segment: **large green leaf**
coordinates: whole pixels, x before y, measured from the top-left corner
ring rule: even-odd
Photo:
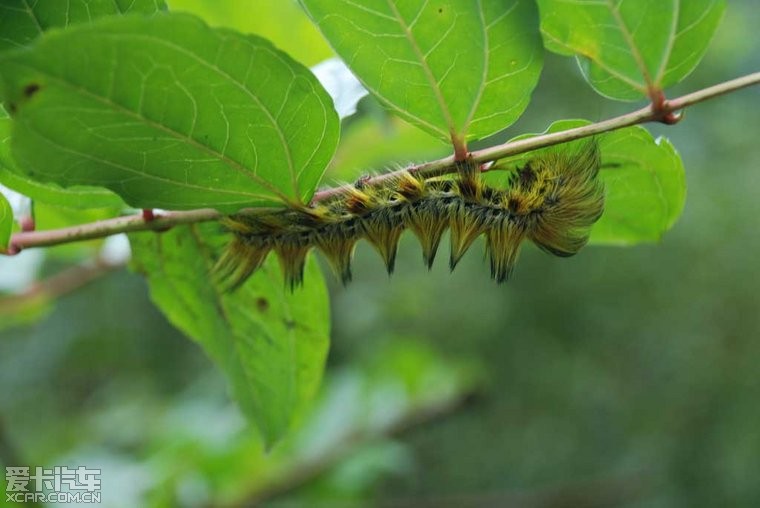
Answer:
[[[536,7],[531,0],[451,0],[432,2],[425,0],[386,0],[371,2],[357,2],[350,0],[301,0],[308,12],[336,51],[370,91],[397,114],[445,141],[481,138],[504,128],[514,122],[526,107],[541,70],[543,50],[539,34]]]
[[[0,251],[7,250],[13,226],[13,212],[11,207],[4,195],[0,192]]]
[[[105,19],[41,37],[31,49],[5,53],[0,58],[0,70],[9,111],[13,116],[12,151],[17,164],[36,179],[64,185],[101,185],[117,193],[130,205],[141,208],[188,209],[207,206],[230,212],[242,207],[271,206],[308,201],[337,145],[339,122],[328,95],[309,71],[263,39],[209,27],[189,15],[174,14],[148,18],[129,16]]]
[[[134,13],[152,13],[166,9],[164,0],[69,0],[65,2],[60,1],[14,0],[3,0],[0,4],[0,51],[27,45],[45,31],[55,27],[64,27],[74,23],[89,22],[99,17],[117,14]]]
[[[174,228],[165,234],[143,233],[130,235],[135,267],[147,275],[152,298],[174,325],[200,344],[227,376],[234,395],[249,418],[257,425],[266,441],[272,443],[285,433],[305,402],[314,395],[321,378],[329,342],[329,312],[328,297],[321,273],[313,258],[307,265],[304,287],[293,293],[285,288],[274,256],[236,292],[224,292],[212,282],[209,274],[219,248],[226,240],[215,223]]]
[[[593,228],[590,240],[590,244],[625,245],[658,241],[674,224],[683,211],[686,191],[684,169],[680,157],[670,142],[664,138],[654,139],[646,129],[640,126],[634,126],[596,136],[602,158],[602,166],[600,174],[605,186],[605,205],[603,215]],[[544,151],[571,149],[575,145],[587,143],[587,138],[569,143],[527,153],[498,163],[499,169],[509,170]],[[545,133],[557,132],[589,124],[587,120],[561,120],[551,124]],[[509,175],[507,171],[496,170],[483,175],[487,183],[499,186],[505,185]],[[536,133],[517,136],[514,140],[536,136]]]
[[[3,109],[0,107],[0,183],[36,201],[76,208],[118,208],[124,206],[123,202],[117,195],[105,189],[78,186],[63,188],[55,184],[38,182],[18,169],[11,155],[10,144],[12,122]]]
[[[0,4],[0,51],[25,46],[49,29],[66,26],[76,23],[90,22],[100,17],[128,13],[140,13],[149,14],[164,10],[166,6],[163,0],[73,0],[66,2],[7,0]],[[123,205],[122,199],[105,189],[88,188],[79,186],[65,189],[55,184],[38,182],[16,168],[10,154],[10,122],[4,109],[0,108],[0,183],[35,200],[69,207],[86,208],[110,207]]]
[[[679,82],[694,69],[704,54],[725,8],[725,0],[538,0],[541,18],[541,29],[546,46],[549,50],[566,55],[577,55],[585,77],[598,92],[611,98],[627,100],[637,99]]]

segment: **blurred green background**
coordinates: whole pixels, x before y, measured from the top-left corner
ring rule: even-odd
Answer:
[[[150,303],[144,280],[126,270],[111,270],[85,286],[53,300],[41,294],[0,299],[0,461],[7,465],[83,465],[103,468],[104,506],[199,506],[268,504],[274,506],[601,506],[651,507],[760,506],[760,237],[756,230],[760,211],[760,90],[755,87],[692,107],[677,127],[650,126],[655,135],[668,135],[681,154],[687,171],[688,195],[684,216],[659,244],[625,248],[588,248],[572,259],[558,259],[526,247],[513,279],[504,286],[493,285],[477,244],[450,275],[442,254],[430,273],[423,268],[419,246],[411,235],[403,237],[394,276],[389,280],[378,256],[364,243],[357,250],[353,283],[344,289],[330,276],[334,332],[325,383],[312,411],[288,440],[266,452],[227,397],[223,379],[196,345],[176,332]],[[362,100],[359,115],[344,121],[342,145],[327,180],[351,180],[368,170],[444,155],[447,148],[384,114],[370,99]],[[173,0],[170,7],[203,15],[210,23],[263,34],[309,66],[329,56],[330,51],[292,2]],[[500,142],[520,133],[542,131],[554,120],[568,118],[604,119],[639,106],[601,99],[586,85],[572,60],[548,54],[541,82],[523,119],[491,141]],[[731,1],[706,58],[686,81],[667,93],[674,96],[760,69],[760,13],[755,0]],[[40,276],[54,274],[93,255],[96,245],[50,249]],[[15,266],[0,265],[2,278]]]

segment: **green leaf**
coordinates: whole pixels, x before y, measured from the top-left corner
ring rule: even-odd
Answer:
[[[230,213],[243,207],[276,206],[309,201],[337,143],[339,123],[330,98],[310,72],[262,38],[211,28],[189,15],[175,14],[149,18],[128,16],[106,19],[43,36],[31,49],[9,52],[0,57],[0,71],[13,120],[12,151],[16,163],[36,179],[64,185],[97,185],[110,188],[133,207],[179,209],[211,207]]]
[[[675,223],[682,213],[685,202],[686,189],[684,168],[680,157],[670,142],[664,138],[654,139],[646,129],[640,126],[634,126],[596,136],[602,158],[602,166],[600,174],[605,186],[605,206],[603,215],[593,228],[590,240],[590,244],[625,245],[658,241]],[[555,147],[551,147],[523,154],[498,163],[499,169],[508,170],[521,165],[526,160],[544,151],[559,150],[578,144],[587,143],[587,138]],[[585,120],[561,120],[551,124],[545,133],[557,132],[590,124]],[[509,174],[505,171],[492,171],[484,174],[485,181],[491,185],[504,186]],[[516,137],[510,141],[536,136],[538,134],[527,134]]]
[[[679,82],[693,70],[702,58],[722,16],[726,4],[725,0],[639,0],[635,1],[611,0],[538,0],[541,19],[541,29],[547,49],[565,55],[577,55],[583,74],[597,92],[611,98],[625,100],[635,100]]]
[[[64,27],[74,23],[90,22],[100,17],[111,15],[130,13],[138,13],[151,14],[166,9],[165,1],[161,0],[70,0],[66,2],[52,1],[4,0],[0,6],[0,51],[24,46],[30,43],[44,32],[55,27]]]
[[[543,50],[537,25],[538,21],[534,2],[527,0],[450,0],[442,2],[388,0],[366,3],[349,0],[301,0],[306,9],[336,51],[368,89],[394,112],[442,140],[459,142],[484,137],[508,126],[518,118],[526,107],[541,70]]]
[[[70,187],[65,189],[55,184],[38,182],[26,175],[16,167],[10,152],[11,128],[12,123],[4,110],[0,107],[0,184],[18,192],[36,201],[74,208],[121,208],[125,205],[117,195],[105,189],[79,186]]]
[[[9,202],[1,192],[0,194],[0,251],[7,250],[9,243],[14,221],[13,212]]]
[[[605,212],[592,231],[590,242],[596,244],[630,245],[642,242],[656,242],[674,225],[684,209],[686,193],[685,173],[681,158],[669,140],[662,137],[654,139],[644,127],[636,126],[605,134],[600,141],[603,167],[601,173],[606,187]]]
[[[245,33],[251,33],[264,37],[297,60],[309,66],[314,65],[333,56],[335,56],[318,30],[295,1],[288,0],[248,2],[209,0],[171,0],[171,7],[174,12],[185,11],[197,15],[213,26],[223,26]]]
[[[224,292],[211,282],[209,272],[215,261],[216,254],[227,238],[215,223],[174,228],[164,234],[142,233],[130,235],[136,269],[147,275],[152,298],[173,324],[201,345],[228,377],[234,395],[249,418],[259,428],[264,439],[270,444],[283,436],[308,400],[312,398],[320,382],[329,342],[329,312],[328,297],[321,273],[314,259],[307,264],[304,287],[293,293],[286,289],[274,256],[236,292]]]

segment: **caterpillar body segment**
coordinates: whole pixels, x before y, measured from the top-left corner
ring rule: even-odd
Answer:
[[[431,267],[444,232],[449,228],[451,242],[450,265],[452,270],[478,237],[485,234],[492,279],[500,283],[509,279],[518,258],[521,244],[527,238],[545,251],[563,257],[574,255],[587,243],[592,226],[602,214],[604,205],[604,189],[598,175],[600,160],[597,144],[591,141],[574,153],[550,152],[536,156],[510,175],[507,189],[498,189],[484,185],[479,177],[479,170],[468,162],[459,167],[459,178],[454,180],[425,180],[407,172],[380,186],[358,186],[305,210],[288,209],[259,215],[234,215],[224,219],[223,224],[234,236],[216,265],[216,274],[231,288],[238,286],[259,268],[271,251],[279,258],[286,285],[292,289],[302,284],[306,256],[313,247],[320,250],[339,279],[346,285],[352,278],[351,262],[356,243],[363,239],[372,244],[384,261],[389,274],[393,272],[399,239],[407,228],[420,240],[425,266]]]

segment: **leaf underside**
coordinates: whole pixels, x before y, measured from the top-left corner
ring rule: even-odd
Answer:
[[[320,382],[329,343],[329,313],[328,296],[320,270],[313,258],[307,265],[305,287],[294,294],[284,287],[276,261],[272,258],[264,268],[237,291],[225,292],[211,280],[209,274],[219,250],[227,239],[215,223],[178,227],[159,235],[151,232],[130,234],[135,269],[147,276],[153,301],[173,324],[201,345],[227,377],[234,397],[268,443],[273,443],[286,432],[307,401],[314,395]]]
[[[134,207],[180,209],[211,207],[230,212],[243,208],[308,202],[337,144],[339,124],[329,96],[309,71],[263,39],[211,28],[189,15],[174,14],[145,17],[127,16],[106,19],[45,36],[30,49],[0,54],[0,65],[7,106],[13,117],[12,153],[19,166],[33,178],[63,185],[97,185],[109,188]]]
[[[623,100],[635,100],[662,90],[680,81],[692,72],[703,56],[722,16],[726,4],[724,0],[538,0],[541,19],[541,29],[547,49],[563,55],[576,55],[585,77],[598,93],[611,98]]]
[[[541,70],[543,52],[535,4],[528,0],[452,0],[445,2],[414,0],[402,2],[387,0],[369,3],[354,2],[350,0],[302,0],[303,5],[336,51],[368,89],[393,112],[443,141],[478,139],[503,129],[515,121],[524,111]]]

